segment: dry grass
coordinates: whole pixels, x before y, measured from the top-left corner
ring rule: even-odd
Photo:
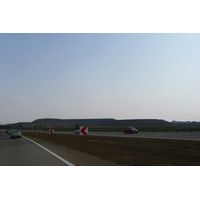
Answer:
[[[151,139],[133,138],[129,138],[102,136],[82,136],[78,135],[58,134],[51,135],[46,133],[23,133],[23,135],[35,137],[73,149],[90,154],[121,165],[126,166],[200,166],[200,141],[173,140]]]

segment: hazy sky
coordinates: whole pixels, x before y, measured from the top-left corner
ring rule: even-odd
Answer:
[[[200,75],[200,34],[178,34],[128,33],[124,34],[120,33],[101,34],[71,34],[67,33],[59,34],[8,34],[0,33],[0,124],[19,122],[30,122],[38,118],[59,118],[63,119],[94,118],[139,119],[164,119],[168,121],[176,120],[189,121],[200,121],[200,83],[199,79]]]

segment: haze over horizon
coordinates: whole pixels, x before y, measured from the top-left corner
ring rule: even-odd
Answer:
[[[0,114],[0,123],[4,124],[22,122],[31,122],[36,119],[43,118],[75,119],[102,118],[127,119],[162,119],[168,121],[200,121],[200,117],[199,113],[200,107],[199,101],[200,97],[200,84],[199,80],[200,68],[199,51],[200,53],[200,34],[182,33],[172,34],[168,33],[164,34],[155,33],[125,33],[111,34],[95,33],[86,34],[81,33],[43,34],[14,34],[0,33],[0,64],[1,68],[0,77],[0,88],[1,94],[0,105],[1,109]]]
[[[31,123],[37,120],[43,120],[47,119],[56,120],[102,120],[107,119],[108,121],[108,119],[112,120],[110,119],[117,120],[163,120],[167,122],[179,122],[179,123],[181,122],[186,123],[191,122],[191,123],[195,122],[199,123],[200,121],[180,121],[178,120],[168,121],[164,119],[129,119],[131,118],[127,119],[123,119],[107,118],[83,118],[69,119],[53,118],[37,118],[39,119],[35,119],[32,121],[22,121],[10,123],[2,124],[1,122],[0,125],[4,125],[21,123]]]

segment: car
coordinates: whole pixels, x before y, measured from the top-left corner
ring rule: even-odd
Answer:
[[[133,127],[128,127],[130,128],[124,129],[124,132],[125,134],[130,133],[136,133],[137,135],[138,131],[137,129]]]
[[[75,134],[80,134],[80,129],[76,129],[75,132]]]
[[[14,130],[10,131],[9,135],[10,133],[10,139],[17,137],[21,138],[21,131],[17,130]]]

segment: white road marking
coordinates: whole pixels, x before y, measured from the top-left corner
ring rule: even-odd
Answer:
[[[34,143],[48,152],[63,162],[69,166],[76,166],[74,165],[68,161],[59,156],[48,149],[39,144],[32,140],[24,136],[21,136],[28,140]]]

